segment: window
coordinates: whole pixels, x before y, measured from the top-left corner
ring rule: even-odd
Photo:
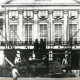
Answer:
[[[15,25],[10,25],[10,29],[9,33],[10,37],[10,41],[17,41],[17,34],[16,36],[17,32],[17,25],[13,24]]]
[[[18,11],[16,10],[13,10],[9,11],[9,18],[18,18]]]
[[[40,24],[40,39],[45,39],[46,41],[47,37],[47,24]]]
[[[55,41],[62,41],[62,25],[60,24],[55,24]]]
[[[51,53],[49,53],[49,61],[53,61],[53,54]]]
[[[32,59],[35,60],[35,55],[36,54],[32,53]]]
[[[42,19],[48,18],[48,11],[46,10],[41,10],[43,11],[39,11],[38,16],[41,20]]]
[[[61,10],[57,10],[53,12],[53,18],[58,19],[59,17],[59,19],[63,18],[63,11],[62,10],[60,11]]]
[[[77,10],[73,10],[69,11],[69,18],[72,19],[76,19],[78,17],[78,13]]]
[[[25,26],[25,41],[32,41],[32,24],[28,24],[26,25]]]
[[[33,18],[33,11],[29,10],[25,10],[24,13],[24,18]]]
[[[77,41],[77,34],[76,33],[77,32],[77,24],[71,24],[69,25],[69,38],[71,38],[71,36],[74,43],[75,41]],[[76,34],[76,35],[75,34]]]

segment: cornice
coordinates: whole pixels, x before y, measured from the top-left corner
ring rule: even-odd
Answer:
[[[67,3],[68,4],[61,3],[57,4],[56,2],[56,4],[52,3],[38,3],[34,4],[36,3],[33,3],[29,4],[4,4],[0,5],[3,7],[8,6],[80,6],[80,4],[78,4],[72,3],[74,4],[70,3],[71,4]]]

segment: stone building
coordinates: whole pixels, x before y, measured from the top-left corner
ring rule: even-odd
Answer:
[[[60,58],[60,61],[67,56],[69,56],[68,60],[70,64],[74,67],[79,67],[80,65],[80,4],[79,0],[8,0],[2,4],[3,10],[3,34],[2,38],[1,43],[4,43],[4,45],[1,45],[4,50],[10,50],[8,51],[15,49],[15,50],[19,49],[21,51],[25,53],[30,53],[30,55],[29,57],[33,59],[33,58],[36,59],[34,51],[34,43],[36,39],[37,39],[40,44],[40,40],[42,39],[46,41],[46,53],[48,53],[48,57],[49,61],[53,61],[57,59],[58,58]]]

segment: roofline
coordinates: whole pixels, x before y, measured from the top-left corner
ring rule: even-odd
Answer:
[[[68,4],[60,3],[61,4],[54,3],[56,4],[52,3],[33,3],[29,4],[1,4],[2,7],[13,6],[80,6],[80,4],[78,4],[72,3],[74,4],[70,3],[72,4],[66,3]]]
[[[13,0],[8,0],[6,1],[5,1],[1,4],[6,4],[6,3],[11,1]]]

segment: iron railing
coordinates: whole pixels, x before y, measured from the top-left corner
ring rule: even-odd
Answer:
[[[29,46],[27,45],[34,46],[34,41],[21,41],[23,42],[19,41],[16,41],[12,42],[14,41],[10,41],[4,42],[6,41],[1,41],[0,44],[0,46],[13,46],[11,45],[18,46],[27,46],[25,45]],[[52,42],[48,41],[46,42],[46,46],[54,46],[59,45],[63,46],[66,45],[70,45],[70,41],[50,41]],[[79,46],[80,45],[80,41],[72,41],[72,45],[74,46],[75,45]],[[39,41],[39,43],[40,43],[40,42]]]

